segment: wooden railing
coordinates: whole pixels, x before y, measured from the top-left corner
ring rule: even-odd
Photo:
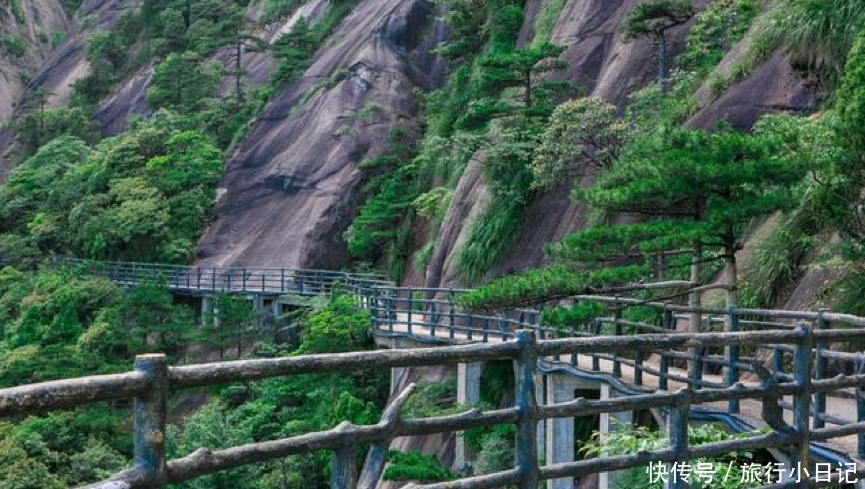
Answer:
[[[167,366],[164,355],[137,356],[133,372],[42,383],[0,390],[0,417],[69,407],[111,399],[134,398],[134,448],[133,467],[89,488],[160,488],[221,470],[324,448],[334,451],[332,488],[372,488],[382,470],[386,448],[394,437],[456,431],[505,423],[516,424],[516,463],[511,470],[420,487],[427,489],[492,488],[512,484],[522,489],[537,489],[539,481],[615,470],[661,462],[682,462],[736,451],[775,448],[786,451],[794,464],[808,464],[809,444],[865,432],[865,423],[819,428],[810,426],[809,417],[813,395],[831,393],[844,388],[865,388],[865,374],[844,375],[829,379],[814,379],[812,351],[817,342],[865,341],[865,329],[814,331],[805,323],[787,331],[686,334],[651,334],[617,337],[572,338],[536,341],[534,331],[516,330],[509,341],[415,349],[376,351],[228,362],[174,367]],[[495,359],[512,359],[516,364],[515,406],[486,412],[473,410],[462,414],[419,419],[402,419],[398,410],[412,391],[412,386],[394,399],[377,425],[356,426],[346,422],[327,431],[213,451],[204,448],[177,460],[165,461],[164,444],[168,393],[183,389],[298,374],[484,361]],[[674,392],[661,391],[607,400],[579,400],[547,406],[536,402],[534,385],[539,357],[548,357],[702,348],[758,347],[767,344],[786,345],[793,350],[793,380],[769,382],[759,386],[745,386],[684,388]],[[618,412],[651,408],[665,408],[670,447],[648,452],[539,466],[535,434],[536,424],[540,420]],[[771,431],[746,438],[689,447],[687,428],[692,405],[733,400],[754,399],[762,402]],[[373,444],[359,480],[353,461],[354,446],[367,443]],[[792,396],[794,415],[791,425],[773,417],[780,409],[778,402],[782,396]],[[771,487],[807,487],[808,480],[784,482]]]

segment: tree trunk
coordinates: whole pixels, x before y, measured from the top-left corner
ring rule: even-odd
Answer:
[[[724,273],[725,283],[727,287],[726,292],[726,308],[739,307],[738,280],[737,271],[736,250],[735,246],[725,246],[724,250],[725,256],[725,269]]]
[[[702,251],[702,246],[698,243],[694,245],[690,269],[690,277],[691,287],[695,289],[699,286],[701,269]],[[692,312],[690,315],[690,333],[698,333],[702,332],[702,315],[698,312]],[[697,308],[701,307],[702,292],[693,289],[689,294],[688,304],[690,308]]]

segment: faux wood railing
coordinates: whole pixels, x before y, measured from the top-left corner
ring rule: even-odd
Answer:
[[[865,388],[865,375],[855,374],[820,380],[813,378],[812,350],[817,342],[865,341],[865,329],[813,331],[807,324],[790,330],[691,334],[651,334],[617,337],[572,338],[536,341],[533,331],[517,330],[510,341],[414,349],[376,351],[227,362],[175,367],[168,366],[163,355],[137,356],[133,372],[42,383],[0,390],[0,417],[69,407],[112,399],[134,398],[134,467],[88,488],[161,488],[209,473],[295,454],[325,449],[334,451],[332,488],[372,488],[381,471],[385,449],[394,437],[464,430],[473,427],[509,423],[516,425],[516,464],[511,470],[439,484],[412,487],[428,489],[491,488],[512,484],[522,489],[536,489],[544,479],[573,477],[660,462],[681,462],[736,451],[776,448],[787,451],[794,464],[808,464],[809,444],[852,434],[865,434],[865,423],[815,429],[809,423],[813,395],[849,388]],[[412,391],[411,386],[392,402],[377,425],[363,426],[343,423],[331,430],[219,450],[203,448],[184,458],[165,461],[164,439],[169,391],[288,375],[482,361],[511,358],[516,364],[516,402],[512,408],[420,419],[402,419],[398,410]],[[684,388],[674,392],[661,391],[609,400],[584,400],[541,406],[534,397],[539,357],[643,352],[687,348],[757,347],[766,344],[786,345],[793,349],[793,379],[750,386]],[[535,434],[538,420],[618,412],[649,408],[666,408],[669,447],[656,451],[539,466]],[[746,438],[689,447],[687,432],[690,407],[704,403],[755,398],[763,403],[769,432]],[[372,448],[359,483],[353,461],[354,446],[371,442]],[[792,396],[794,415],[792,425],[776,417],[781,396]],[[771,487],[809,487],[807,479],[776,484]]]
[[[536,487],[525,482],[618,469],[652,461],[667,461],[672,452],[675,459],[703,457],[705,448],[683,449],[681,437],[689,415],[679,407],[726,400],[726,412],[736,416],[743,398],[761,401],[764,422],[776,430],[752,446],[763,448],[781,446],[798,450],[793,460],[803,459],[807,444],[853,435],[858,439],[855,456],[865,459],[865,363],[862,355],[832,351],[832,343],[865,341],[865,318],[826,312],[777,311],[742,309],[693,308],[614,297],[576,297],[607,304],[612,314],[564,330],[540,326],[541,310],[523,309],[482,313],[457,307],[456,299],[464,290],[395,287],[379,277],[327,271],[274,270],[233,267],[222,269],[136,264],[66,261],[62,264],[130,286],[156,282],[182,293],[261,293],[275,298],[281,294],[315,294],[330,290],[337,283],[343,284],[372,315],[372,329],[378,336],[407,337],[423,343],[455,344],[481,342],[485,344],[373,353],[382,366],[406,366],[517,357],[516,344],[533,343],[532,335],[540,339],[533,366],[521,365],[520,370],[540,374],[559,370],[577,375],[602,374],[628,389],[629,397],[612,401],[582,401],[558,407],[538,407],[524,392],[511,414],[491,413],[494,422],[530,422],[518,417],[531,413],[532,422],[558,415],[579,415],[626,410],[630,407],[664,407],[669,413],[672,445],[668,451],[617,458],[579,462],[564,469],[559,465],[535,469],[521,465],[510,472],[452,483],[449,487],[492,487],[519,482],[522,487]],[[278,367],[301,359],[248,361],[167,369],[166,380],[174,389],[191,386],[182,372],[196,372],[201,385],[307,372]],[[314,435],[329,441],[319,447],[334,449],[338,455],[349,439],[360,436],[358,442],[375,441],[378,447],[421,421],[400,420],[392,408],[377,429],[344,427],[337,431]],[[101,389],[76,392],[91,381],[58,382],[42,386],[27,386],[15,389],[55,389],[51,395],[40,399],[58,400],[54,405],[36,405],[17,394],[9,398],[30,406],[21,409],[50,409],[107,398]],[[137,373],[96,378],[117,395],[147,400],[161,399],[154,390],[162,381],[148,381],[144,366],[154,359],[143,358]],[[136,456],[136,468],[122,479],[134,488],[140,474],[147,472],[147,480],[183,481],[185,459],[169,463],[159,476],[148,473],[144,461],[157,459]],[[726,332],[691,335],[675,333],[676,322],[694,313],[703,315],[705,330],[716,324]],[[634,305],[657,309],[660,324],[647,324],[623,320],[621,309]],[[429,421],[441,431],[460,430],[470,417],[473,426],[490,424],[485,413],[458,418]],[[237,465],[229,450],[208,465],[208,472],[188,472],[198,475]],[[830,359],[849,374],[826,379],[827,364]],[[841,416],[826,404],[840,405],[841,399],[853,408]],[[334,369],[344,368],[350,356],[333,356]],[[307,361],[320,363],[322,371],[331,371],[331,361],[323,357]],[[758,380],[758,386],[740,384],[743,372]],[[14,390],[0,391],[0,415],[7,400]],[[783,422],[783,410],[792,411],[794,422],[790,427]],[[723,370],[723,377],[706,377],[704,370]],[[366,365],[369,353],[362,353],[354,367]],[[268,446],[261,453],[293,453]],[[241,459],[247,463],[258,448],[250,448]],[[671,384],[686,388],[678,393],[669,392]],[[288,448],[303,441],[282,441]],[[794,402],[783,402],[784,395],[793,395]],[[334,487],[354,487],[336,480]],[[728,451],[748,449],[734,444]],[[347,474],[351,469],[340,469],[333,474]],[[625,380],[623,367],[633,374]]]

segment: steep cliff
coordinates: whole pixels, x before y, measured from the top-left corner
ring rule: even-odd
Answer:
[[[626,103],[629,94],[652,82],[655,68],[653,47],[650,42],[623,43],[619,25],[622,19],[639,1],[610,2],[601,0],[569,0],[555,24],[551,40],[568,47],[560,59],[567,61],[569,68],[561,77],[585,87],[589,94],[601,97],[621,107]],[[812,109],[815,101],[814,87],[794,71],[785,57],[779,54],[759,66],[745,79],[730,87],[719,97],[709,97],[705,88],[699,92],[700,109],[686,124],[691,127],[711,128],[723,120],[740,129],[748,129],[761,115],[769,113],[804,113]],[[584,225],[587,218],[587,209],[571,200],[568,184],[535,195],[525,215],[518,240],[506,257],[490,272],[490,276],[509,274],[540,265],[545,261],[544,244],[554,242]],[[485,185],[478,172],[479,163],[472,162],[458,185],[443,223],[424,281],[427,286],[454,286],[461,284],[454,266],[456,250],[466,237],[466,228],[486,203]],[[680,51],[692,23],[673,29],[669,35],[673,53]],[[734,49],[727,57],[734,60],[740,51]],[[703,7],[709,2],[698,2],[697,7]],[[730,65],[726,59],[721,66]],[[527,18],[527,26],[533,19]]]
[[[303,76],[278,94],[257,119],[241,146],[228,162],[216,206],[216,222],[206,231],[199,248],[202,261],[209,263],[338,268],[346,264],[348,257],[341,237],[357,210],[363,177],[356,165],[385,151],[384,136],[397,123],[417,128],[419,109],[412,91],[417,87],[429,90],[441,83],[443,72],[428,50],[437,43],[442,30],[429,28],[434,20],[430,4],[425,1],[365,1],[360,3],[338,28],[333,42],[321,47]]]

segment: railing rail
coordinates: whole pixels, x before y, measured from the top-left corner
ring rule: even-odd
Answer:
[[[421,342],[470,345],[448,347],[443,362],[458,362],[463,348],[475,348],[471,343],[480,342],[503,349],[497,353],[514,359],[513,341],[530,330],[538,339],[536,370],[612,376],[639,398],[643,391],[668,391],[672,382],[692,393],[675,405],[665,404],[674,418],[688,418],[677,406],[725,400],[727,413],[739,414],[743,398],[768,402],[767,392],[794,396],[793,402],[772,401],[773,409],[793,411],[799,448],[792,456],[801,458],[809,436],[816,441],[854,434],[858,437],[857,457],[865,458],[865,365],[865,355],[831,350],[834,343],[865,340],[865,318],[827,312],[691,307],[619,297],[577,296],[572,299],[606,304],[610,314],[564,329],[542,325],[540,308],[474,312],[458,306],[458,298],[466,289],[397,287],[379,276],[320,270],[265,269],[241,267],[184,267],[114,262],[106,263],[65,259],[55,264],[74,267],[83,273],[102,276],[128,287],[157,282],[181,293],[238,293],[276,296],[288,294],[312,295],[330,291],[338,283],[357,297],[360,305],[371,312],[373,332],[379,336],[407,336]],[[175,389],[307,371],[294,358],[277,361],[249,361],[208,366],[209,375],[190,367],[170,368],[168,380]],[[364,353],[346,357],[328,357],[350,369],[357,357],[363,366],[400,366],[405,358],[421,359],[434,349],[389,351],[381,357]],[[706,329],[721,328],[724,333],[705,333],[691,337],[676,332],[678,321],[690,319],[690,313],[700,313]],[[856,399],[856,416],[845,418],[826,411],[829,395]],[[623,319],[622,307],[642,306],[656,311],[660,319],[656,325]],[[519,470],[488,477],[490,481],[522,481]],[[846,372],[844,376],[827,379],[829,361]],[[539,475],[560,473],[571,469],[539,468]],[[759,384],[741,385],[743,375],[750,375]],[[576,474],[598,462],[587,461],[572,473]],[[679,432],[676,451],[695,450],[682,445]],[[487,487],[480,477],[478,484],[452,487]],[[533,473],[532,467],[521,465],[523,472]],[[788,433],[776,439],[789,442]],[[631,373],[629,380],[623,377],[624,370]],[[4,402],[0,391],[0,415]],[[657,394],[665,400],[670,392]]]
[[[807,464],[809,442],[865,432],[865,424],[810,429],[808,413],[812,395],[846,387],[865,388],[865,375],[858,374],[817,381],[812,375],[811,360],[812,342],[842,339],[865,339],[865,329],[838,331],[815,331],[807,324],[788,331],[651,335],[546,340],[536,341],[534,331],[517,330],[510,341],[427,348],[316,355],[169,367],[163,355],[142,355],[136,359],[134,372],[0,389],[0,416],[63,408],[107,399],[134,398],[134,467],[110,478],[116,488],[160,488],[221,470],[289,455],[323,449],[334,450],[334,487],[356,488],[357,476],[349,455],[357,444],[387,442],[395,437],[455,431],[510,422],[517,426],[517,459],[513,469],[494,474],[449,482],[447,488],[498,488],[502,483],[516,484],[522,489],[536,489],[540,480],[581,475],[660,462],[680,462],[734,451],[776,447],[787,451],[794,463]],[[346,422],[328,431],[214,451],[205,448],[178,460],[165,461],[164,438],[168,391],[287,375],[343,371],[361,368],[405,367],[491,360],[510,359],[516,363],[516,399],[514,407],[482,412],[474,410],[462,414],[419,419],[401,419],[399,408],[412,391],[412,387],[393,400],[378,424],[359,427]],[[678,348],[685,346],[758,346],[768,341],[795,347],[795,379],[791,382],[768,382],[755,386],[736,385],[722,388],[686,388],[673,392],[657,392],[614,399],[593,401],[584,399],[549,405],[538,404],[534,396],[534,378],[537,374],[538,357]],[[534,433],[537,421],[648,408],[667,408],[669,448],[636,454],[539,466]],[[736,440],[690,447],[684,438],[691,406],[720,401],[756,399],[771,407],[764,411],[769,418],[783,396],[793,396],[796,415],[790,425],[779,419],[764,419],[773,431]],[[104,481],[87,487],[108,487]],[[434,484],[420,487],[435,488],[444,486]],[[792,483],[783,487],[800,487]]]

